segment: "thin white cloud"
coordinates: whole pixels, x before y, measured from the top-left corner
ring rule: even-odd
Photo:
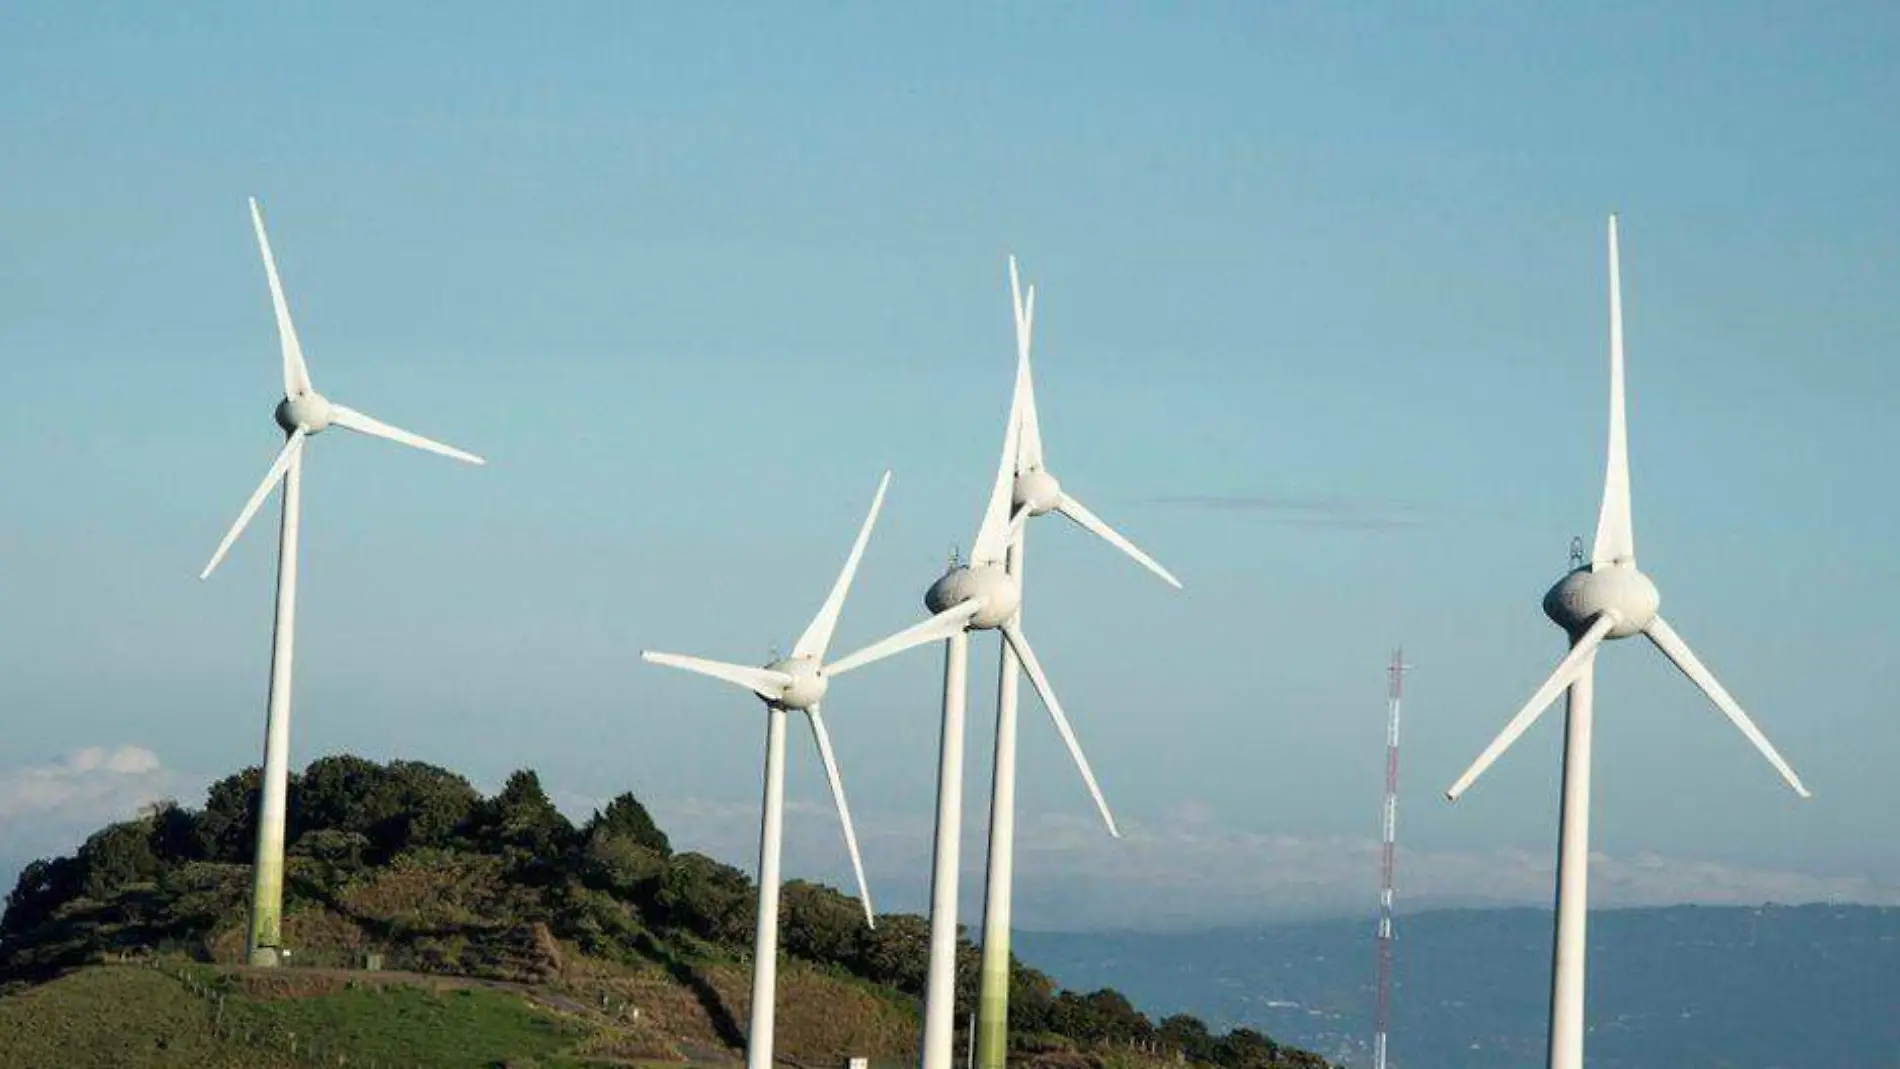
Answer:
[[[1090,812],[1022,814],[1018,819],[1016,921],[1023,928],[1070,929],[1111,928],[1166,929],[1372,911],[1380,846],[1371,838],[1319,837],[1234,828],[1220,822],[1207,806],[1187,800],[1154,820],[1124,820],[1122,840],[1112,840]],[[85,835],[160,798],[200,803],[205,778],[170,769],[148,748],[124,745],[81,749],[48,764],[0,769],[0,870],[12,869],[34,857],[72,850]],[[1900,905],[1900,884],[1865,874],[1820,874],[1647,853],[1592,856],[1593,906],[1837,902]],[[1554,863],[1547,852],[1512,850],[1400,850],[1401,905],[1547,905]],[[920,910],[927,890],[932,827],[927,815],[894,816],[854,814],[867,867],[881,905],[897,910]],[[700,851],[750,872],[757,856],[758,808],[746,801],[673,798],[652,800],[654,816],[679,849]],[[787,801],[786,872],[847,888],[851,877],[830,802],[792,799]],[[963,827],[963,906],[966,922],[980,909],[985,826],[977,806]],[[608,800],[555,790],[556,804],[579,819]]]
[[[1189,801],[1154,821],[1125,821],[1121,840],[1110,839],[1089,813],[1023,814],[1018,819],[1015,914],[1020,927],[1059,929],[1117,928],[1166,929],[1327,915],[1369,914],[1375,908],[1380,848],[1371,838],[1317,837],[1238,829],[1219,823],[1207,808]],[[1830,902],[1900,905],[1900,885],[1869,874],[1811,873],[1646,853],[1592,856],[1592,905],[1604,907]],[[1539,906],[1550,903],[1554,860],[1549,853],[1504,848],[1493,850],[1400,850],[1402,905]],[[858,828],[869,875],[891,909],[917,909],[926,883],[932,830],[928,819],[857,814]],[[750,871],[757,849],[758,811],[743,803],[671,798],[654,803],[656,817],[681,849],[699,850]],[[843,886],[848,874],[831,807],[814,802],[790,802],[787,815],[786,871]],[[972,812],[964,827],[962,882],[966,921],[980,904],[985,823]]]
[[[205,780],[167,768],[154,751],[134,744],[109,747],[89,747],[74,751],[51,763],[0,768],[0,839],[6,856],[0,859],[0,868],[11,869],[35,857],[67,852],[104,824],[133,817],[142,806],[167,797],[197,803]]]

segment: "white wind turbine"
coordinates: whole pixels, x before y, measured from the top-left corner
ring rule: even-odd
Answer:
[[[831,744],[820,710],[832,678],[900,651],[903,647],[881,649],[882,643],[829,664],[824,660],[844,604],[882,504],[891,474],[885,473],[849,556],[823,605],[796,643],[790,656],[760,668],[653,651],[642,652],[645,661],[698,673],[738,685],[760,696],[767,708],[767,744],[758,883],[759,889],[747,1069],[772,1069],[773,1059],[783,797],[785,720],[788,710],[806,713],[839,815],[867,923],[874,926],[874,916],[852,822]]]
[[[975,1063],[978,1069],[1004,1069],[1007,1050],[1019,665],[1014,651],[1006,644],[1000,654],[996,728],[981,955]],[[1030,367],[1034,312],[1033,297],[1025,302],[1015,258],[1011,256],[1009,270],[1018,355],[1018,380],[1021,385],[1019,438],[1013,464],[1011,540],[1007,552],[1006,570],[1022,585],[1028,519],[1056,511],[1121,551],[1178,590],[1182,584],[1167,570],[1108,525],[1065,490],[1046,467]],[[1015,618],[1020,625],[1020,605]]]
[[[275,409],[275,419],[288,439],[199,577],[204,580],[215,569],[278,482],[284,485],[266,736],[247,956],[252,965],[276,965],[282,948],[281,933],[283,860],[302,463],[309,438],[333,425],[479,465],[486,462],[480,457],[383,423],[360,412],[332,402],[314,390],[303,357],[257,203],[253,197],[250,210],[269,285],[281,342],[284,396]]]
[[[834,672],[935,640],[946,642],[944,699],[931,890],[930,957],[926,996],[922,1066],[926,1069],[952,1069],[959,862],[969,630],[997,630],[1026,672],[1052,718],[1112,836],[1120,836],[1111,812],[1064,712],[1017,620],[1022,588],[1007,569],[1018,454],[1028,390],[1027,368],[1020,359],[1003,451],[985,512],[967,564],[956,563],[926,591],[925,604],[936,615],[840,661]],[[1025,316],[1033,313],[1033,286],[1025,306]]]
[[[1603,641],[1643,634],[1710,698],[1802,798],[1810,795],[1794,772],[1729,693],[1658,613],[1660,595],[1654,583],[1636,567],[1631,507],[1625,417],[1624,358],[1616,216],[1610,216],[1608,233],[1611,334],[1610,428],[1605,486],[1591,560],[1563,577],[1543,598],[1544,612],[1569,634],[1571,647],[1554,672],[1446,794],[1455,801],[1568,687],[1548,1053],[1549,1069],[1582,1069],[1592,708],[1595,654]]]

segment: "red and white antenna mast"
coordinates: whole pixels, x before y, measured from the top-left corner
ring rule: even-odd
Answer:
[[[1395,855],[1400,724],[1404,674],[1409,668],[1400,649],[1395,651],[1389,668],[1387,762],[1382,821],[1381,886],[1377,935],[1377,980],[1374,1022],[1373,1069],[1386,1069],[1391,985]]]

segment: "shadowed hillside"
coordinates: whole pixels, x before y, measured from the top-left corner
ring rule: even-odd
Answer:
[[[291,781],[284,936],[294,967],[271,971],[241,967],[258,774],[253,768],[213,784],[201,809],[164,804],[93,834],[73,856],[33,862],[22,873],[0,923],[0,1065],[305,1065],[316,1043],[324,1064],[455,1065],[594,1065],[730,1061],[743,1051],[756,890],[744,872],[697,853],[678,852],[634,795],[624,793],[577,828],[551,804],[533,771],[516,772],[498,794],[485,798],[460,776],[424,763],[336,756],[317,760]],[[793,1065],[837,1064],[849,1053],[892,1065],[913,1061],[926,966],[927,922],[913,915],[889,915],[867,929],[857,903],[824,886],[794,881],[783,889],[778,1052]],[[1190,1061],[1240,1069],[1324,1064],[1245,1028],[1217,1036],[1192,1017],[1152,1022],[1115,991],[1070,992],[1019,963],[1012,979],[1012,1054],[1019,1063],[1094,1069]],[[965,943],[959,961],[960,1017],[974,1002],[976,953]],[[106,1004],[125,1025],[73,1045],[67,1038],[95,1025]]]

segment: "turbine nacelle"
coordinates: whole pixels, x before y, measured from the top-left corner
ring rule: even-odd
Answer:
[[[381,438],[476,465],[486,463],[481,457],[383,422],[354,409],[334,403],[314,390],[295,330],[256,199],[250,205],[254,229],[263,260],[278,327],[281,352],[284,396],[274,410],[274,419],[288,438],[199,577],[206,578],[214,571],[271,491],[294,470],[300,471],[301,459],[309,437],[335,424],[358,433]]]
[[[967,628],[985,630],[1002,627],[1014,618],[1022,600],[1021,585],[999,564],[977,564],[953,567],[929,588],[924,597],[925,606],[934,614],[942,614],[960,606],[975,605],[974,613],[968,618]]]
[[[1040,516],[1059,509],[1063,502],[1063,493],[1059,481],[1042,467],[1021,471],[1016,475],[1012,492],[1013,510],[1032,516]]]
[[[776,698],[768,699],[771,703],[792,710],[807,711],[819,705],[828,690],[829,682],[822,665],[813,657],[796,655],[773,662],[765,667],[769,671],[782,673],[789,678]]]
[[[1693,682],[1762,755],[1800,797],[1809,795],[1799,778],[1739,704],[1659,612],[1660,594],[1655,584],[1637,568],[1630,493],[1621,291],[1616,218],[1611,216],[1608,231],[1610,318],[1610,407],[1606,472],[1591,560],[1562,577],[1545,595],[1542,607],[1551,620],[1567,631],[1571,646],[1550,675],[1479,757],[1446,792],[1455,801],[1566,691],[1582,682],[1582,804],[1587,806],[1589,695],[1597,653],[1603,642],[1641,634]],[[1564,837],[1572,835],[1572,742],[1566,742],[1565,768]],[[1564,913],[1564,892],[1559,892],[1559,915]]]
[[[1589,630],[1597,619],[1608,616],[1614,621],[1602,637],[1607,640],[1625,638],[1642,633],[1656,617],[1659,609],[1660,595],[1656,585],[1631,563],[1593,567],[1586,565],[1567,574],[1548,591],[1543,600],[1543,608],[1547,616],[1575,640]]]
[[[766,854],[776,857],[779,847],[778,811],[782,803],[782,762],[779,710],[806,713],[840,820],[867,924],[875,926],[871,901],[844,790],[820,706],[832,678],[908,647],[890,638],[842,659],[827,663],[827,653],[863,555],[881,509],[891,476],[886,470],[843,567],[821,607],[794,644],[791,654],[761,668],[651,650],[641,652],[644,661],[689,671],[742,687],[765,701],[773,713],[768,719],[768,738],[766,819],[761,841],[760,916],[764,916],[766,899],[777,900],[776,875],[768,882]],[[771,975],[768,966],[764,973],[755,972],[754,1006],[771,1006]],[[774,961],[764,933],[760,934],[761,962]]]
[[[285,397],[274,409],[274,420],[287,433],[301,430],[307,435],[316,434],[328,427],[333,421],[333,406],[326,398],[312,389]]]

